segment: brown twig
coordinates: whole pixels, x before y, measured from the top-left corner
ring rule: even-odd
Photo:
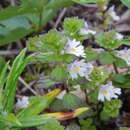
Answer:
[[[28,89],[35,95],[40,95],[30,87],[21,77],[19,77],[19,81]]]
[[[63,9],[59,15],[55,24],[54,23],[54,28],[57,28],[62,19],[65,14],[67,10],[67,8],[63,8]]]

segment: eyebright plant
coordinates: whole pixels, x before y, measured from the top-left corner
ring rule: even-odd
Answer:
[[[94,28],[89,28],[88,24],[82,19],[75,17],[70,18],[66,18],[63,23],[62,29],[59,31],[55,29],[48,31],[48,33],[39,35],[29,39],[27,43],[29,51],[34,51],[34,57],[36,62],[41,62],[43,65],[48,64],[48,71],[45,72],[45,75],[49,76],[49,80],[53,81],[57,84],[62,84],[64,90],[58,95],[56,100],[53,102],[52,109],[64,110],[65,108],[73,110],[81,106],[89,106],[89,112],[87,112],[80,122],[83,129],[91,127],[95,130],[97,126],[98,128],[97,121],[99,125],[103,120],[107,120],[110,118],[114,118],[119,115],[119,111],[122,105],[120,98],[122,94],[122,89],[120,88],[125,88],[123,80],[124,75],[121,70],[124,68],[128,68],[129,64],[130,53],[128,49],[119,50],[118,48],[123,44],[128,44],[129,39],[124,39],[124,36],[114,30],[103,31],[99,31],[93,27]],[[99,49],[95,49],[90,44],[89,46],[84,43],[84,39],[93,39],[93,42],[99,46]],[[115,9],[112,6],[107,13],[116,21],[119,17],[114,13],[109,13]],[[94,125],[89,126],[89,122]]]
[[[48,93],[43,96],[37,95],[39,96],[34,96],[30,97],[24,96],[20,98],[18,98],[16,104],[15,101],[16,88],[19,77],[24,70],[28,63],[32,62],[34,60],[33,55],[25,56],[26,50],[27,49],[23,49],[20,53],[15,59],[11,67],[10,67],[9,63],[6,64],[0,73],[0,129],[3,130],[22,130],[22,128],[34,127],[38,127],[45,128],[50,124],[52,128],[62,130],[65,128],[59,124],[61,123],[57,122],[59,121],[77,117],[78,116],[85,111],[89,110],[88,109],[87,107],[80,107],[74,110],[70,113],[64,112],[63,114],[62,112],[48,113],[41,114],[44,110],[44,109],[48,107],[60,92],[62,90],[58,88]],[[65,116],[69,114],[71,114],[71,116]]]

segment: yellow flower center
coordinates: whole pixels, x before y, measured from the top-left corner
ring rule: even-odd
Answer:
[[[127,60],[129,56],[127,55],[125,55],[125,57]]]
[[[109,92],[106,90],[102,90],[102,94],[105,95]]]
[[[77,66],[75,66],[73,70],[76,74],[77,73],[80,71],[80,68]]]
[[[76,48],[72,48],[71,50],[70,48],[70,52],[76,52]]]

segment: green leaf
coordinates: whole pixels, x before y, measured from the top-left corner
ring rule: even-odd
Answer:
[[[64,130],[64,127],[60,125],[60,123],[58,121],[54,120],[53,121],[49,121],[49,122],[42,126],[38,127],[38,130]]]
[[[15,95],[17,82],[18,82],[18,78],[23,71],[25,67],[28,63],[30,61],[31,57],[26,57],[25,59],[25,55],[26,49],[25,49],[21,51],[19,55],[18,55],[14,61],[9,74],[8,75],[6,84],[4,92],[3,101],[4,99],[4,105],[5,111],[10,112],[12,111],[14,102]]]
[[[103,52],[99,54],[99,59],[102,64],[112,64],[115,60],[112,55],[107,52]]]
[[[4,67],[6,63],[4,57],[0,56],[0,73]]]
[[[127,65],[126,61],[118,57],[115,57],[115,62],[116,66],[121,68],[126,67],[127,67]]]
[[[90,77],[91,81],[86,83],[84,87],[85,88],[91,88],[89,87],[93,88],[91,87],[96,88],[98,87],[102,84],[109,78],[111,73],[103,69],[101,69],[94,67],[94,68],[91,74],[90,73]]]
[[[63,111],[65,109],[63,105],[63,101],[59,99],[55,99],[53,103],[50,105],[50,109],[53,111],[59,112],[57,111]]]
[[[75,123],[71,123],[67,126],[66,130],[80,130],[80,126]]]
[[[21,118],[19,120],[21,123],[21,125],[13,125],[16,127],[23,127],[21,128],[29,127],[33,127],[42,125],[46,125],[47,123],[52,122],[55,120],[50,117],[43,115],[36,115],[34,116],[29,117]]]
[[[61,33],[56,30],[50,30],[48,33],[43,36],[40,37],[41,41],[45,44],[42,45],[42,48],[46,49],[42,51],[45,52],[45,50],[48,51],[57,51],[55,52],[60,51],[60,53],[63,48],[66,42],[66,40]]]
[[[122,44],[121,40],[117,40],[116,37],[116,33],[113,29],[112,31],[106,32],[104,32],[97,34],[95,38],[96,38],[96,42],[101,46],[109,50],[113,50],[117,48]]]
[[[49,93],[44,96],[37,96],[33,98],[32,99],[29,106],[26,108],[20,111],[17,115],[17,117],[21,119],[25,117],[29,117],[34,116],[38,114],[44,110],[44,109],[48,107],[48,106],[55,98],[60,91],[59,89],[55,89],[57,90],[53,90],[53,91]]]
[[[97,0],[71,0],[77,3],[82,3],[80,4],[89,3],[97,3]]]
[[[97,59],[98,57],[98,55],[96,51],[95,51],[91,48],[86,48],[85,52],[86,54],[86,59],[89,63],[89,61],[93,61]]]
[[[72,17],[74,18],[67,18],[64,20],[63,27],[66,35],[72,38],[76,37],[74,36],[77,35],[79,33],[80,29],[85,27],[84,20],[80,19],[76,17]]]
[[[36,36],[32,38],[30,38],[27,42],[27,44],[28,50],[33,51],[40,51],[41,50],[42,42],[40,38],[41,37]]]
[[[36,13],[36,12],[35,8],[30,8],[32,7],[27,8],[23,8],[24,6],[25,5],[22,5],[18,6],[10,6],[0,11],[0,21],[6,20],[12,18],[16,16],[18,16],[30,13]]]
[[[22,27],[24,28],[28,28],[27,29],[31,27],[31,26],[27,20],[28,19],[26,19],[22,16],[18,16],[11,18],[0,22],[1,25],[7,28],[9,29],[7,30],[11,30]]]
[[[117,74],[113,76],[113,81],[116,82],[123,84],[125,83],[126,79],[124,75],[120,74]]]
[[[0,46],[3,45],[16,41],[20,39],[29,34],[30,34],[31,30],[24,28],[17,28],[13,30],[9,32],[8,31],[8,35],[1,37],[0,38]]]
[[[10,113],[11,114],[7,114],[7,115],[0,118],[0,120],[6,122],[6,123],[10,123],[12,125],[17,125],[21,126],[21,123],[20,122],[14,114]]]
[[[129,39],[124,39],[120,40],[122,43],[123,44],[130,46],[130,39],[128,38]]]
[[[63,104],[66,109],[72,109],[73,110],[77,108],[81,107],[82,104],[80,99],[76,96],[70,93],[68,93],[64,95],[63,100]]]
[[[74,1],[73,3],[71,0],[50,0],[50,1],[46,7],[44,8],[49,9],[51,8],[54,9],[66,7],[73,5]]]
[[[32,31],[31,28],[31,26],[27,20],[23,17],[17,16],[18,17],[14,17],[10,19],[2,21],[0,23],[2,25],[1,29],[2,29],[0,32],[0,45],[2,45],[18,40],[27,35]],[[4,30],[4,34],[3,32]]]
[[[56,80],[62,80],[66,78],[67,74],[66,70],[62,67],[58,66],[51,72],[51,77]]]
[[[129,78],[130,80],[130,75],[128,74],[125,75],[121,74],[123,75],[120,74],[118,75],[113,76],[113,83],[117,86],[121,87],[122,88],[130,88],[130,81]]]
[[[130,1],[128,0],[121,0],[122,3],[129,8],[130,8]]]
[[[19,6],[10,6],[0,11],[0,21],[5,20],[18,15]]]
[[[37,11],[42,10],[45,6],[46,8],[47,3],[48,5],[48,0],[38,0],[40,1],[32,0],[21,0],[22,2],[22,10],[28,10],[26,9],[34,10],[35,9]]]
[[[2,103],[3,90],[6,79],[6,75],[7,77],[6,72],[7,72],[8,64],[5,64],[5,65],[1,72],[0,73],[0,114],[3,110],[3,101]]]
[[[122,105],[122,104],[121,100],[117,99],[111,99],[113,100],[104,102],[104,105],[103,110],[101,115],[103,120],[104,119],[107,117],[109,118],[110,117],[117,117],[119,113],[119,109]]]
[[[93,124],[93,120],[91,119],[88,119],[84,120],[80,120],[81,130],[96,130],[96,128]]]
[[[128,127],[120,127],[120,130],[129,130],[130,128]]]

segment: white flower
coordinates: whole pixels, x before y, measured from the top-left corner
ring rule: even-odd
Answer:
[[[123,35],[119,33],[116,33],[116,39],[120,40],[123,39]]]
[[[85,78],[90,81],[92,80],[89,78],[89,76],[93,70],[94,67],[93,66],[91,63],[86,63],[86,67]]]
[[[29,98],[27,96],[23,96],[22,98],[17,100],[16,107],[22,109],[28,107],[29,103]]]
[[[104,100],[105,102],[105,99],[109,101],[113,98],[118,98],[118,95],[122,94],[121,93],[121,89],[119,88],[115,88],[112,84],[112,82],[107,83],[109,84],[103,85],[101,86],[99,90],[98,99],[99,100],[103,102]]]
[[[96,34],[96,31],[90,30],[88,27],[88,25],[86,21],[85,23],[85,28],[82,28],[80,31],[81,36],[82,35],[93,34],[93,35]]]
[[[124,50],[116,51],[115,50],[115,55],[120,58],[121,58],[126,61],[127,65],[130,66],[130,49],[126,50],[128,49],[122,49]]]
[[[84,77],[86,72],[86,67],[87,65],[84,60],[76,61],[78,60],[75,61],[69,65],[69,72],[73,80],[74,79],[78,78],[78,75],[82,77]]]
[[[90,73],[92,72],[94,67],[93,66],[91,63],[85,63],[85,61],[84,60],[76,61],[78,60],[75,61],[69,65],[69,72],[72,78],[73,79],[74,79],[78,78],[78,74],[80,77],[84,77],[88,80],[92,80],[89,78]]]
[[[113,6],[110,8],[109,8],[108,12],[111,17],[112,17],[114,21],[116,21],[120,20],[120,17],[118,16],[117,15],[115,11],[114,12],[115,7]]]
[[[85,57],[84,47],[82,46],[80,42],[75,40],[76,39],[72,40],[68,39],[68,40],[67,44],[65,48],[66,48],[64,52],[66,52],[66,53],[75,55],[79,57],[79,56],[84,57]]]

